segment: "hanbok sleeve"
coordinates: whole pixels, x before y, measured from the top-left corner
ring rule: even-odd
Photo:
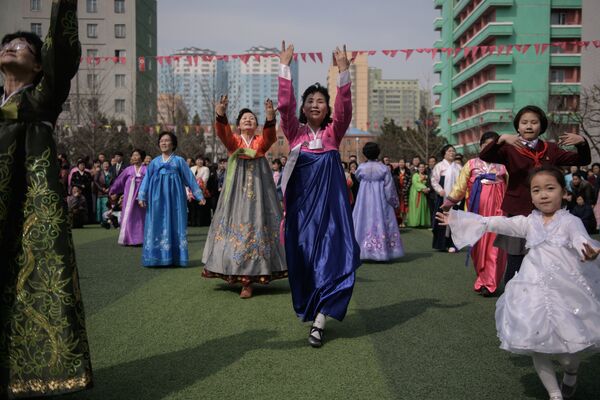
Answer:
[[[290,143],[294,141],[298,133],[299,123],[298,119],[296,116],[296,108],[297,108],[293,85],[291,78],[291,70],[288,65],[280,64],[280,68],[278,92],[278,110],[281,120],[281,127],[287,139]]]
[[[263,127],[262,137],[261,150],[265,154],[276,141],[276,119],[272,119],[274,120],[266,121]]]
[[[155,161],[153,160],[148,166],[145,174],[140,186],[138,193],[138,201],[147,201],[148,193],[150,182],[154,174],[155,168]]]
[[[584,244],[588,244],[590,246],[595,249],[600,249],[600,242],[597,241],[591,238],[586,230],[584,225],[581,219],[575,217],[569,219],[569,223],[566,225],[571,243],[572,247],[577,251],[580,256],[582,256],[582,251],[584,248]]]
[[[440,194],[441,191],[443,191],[443,187],[441,187],[439,183],[441,176],[441,163],[437,163],[434,167],[431,174],[431,178],[430,180],[432,188],[434,189],[436,193]]]
[[[33,98],[43,107],[49,107],[59,112],[62,105],[69,95],[71,80],[78,71],[81,55],[81,46],[79,41],[77,11],[77,1],[71,0],[54,0],[52,4],[51,16],[49,30],[42,48],[42,64],[43,76],[34,93]]]
[[[188,187],[191,191],[193,195],[196,200],[200,201],[204,199],[202,192],[191,170],[182,158],[178,156],[177,161],[177,165],[179,173],[182,179],[183,179],[184,185]]]
[[[228,122],[227,117],[223,116],[217,116],[216,121],[215,127],[217,135],[229,152],[232,153],[236,151],[241,145],[241,140],[235,137]]]
[[[461,170],[460,174],[455,183],[451,192],[446,200],[447,201],[455,204],[465,198],[471,173],[471,163],[467,162]]]
[[[516,216],[511,218],[503,217],[483,217],[478,214],[456,210],[450,210],[448,223],[452,234],[453,241],[457,248],[462,248],[468,245],[471,246],[475,245],[485,232],[492,232],[514,237],[525,238],[527,234],[528,222],[527,217],[521,216]]]
[[[126,182],[130,176],[128,169],[127,169],[117,177],[113,182],[110,187],[109,192],[110,195],[114,194],[118,194],[119,195],[124,193],[124,190]]]
[[[417,172],[412,176],[411,180],[412,184],[418,192],[422,192],[423,190],[427,188],[427,186],[425,183],[421,182],[421,178],[419,173]]]
[[[385,196],[387,201],[394,209],[399,207],[399,200],[395,184],[389,168],[386,167],[387,170],[384,177],[384,190]]]
[[[339,146],[352,120],[352,106],[350,70],[345,71],[340,73],[338,77],[337,89],[337,93],[334,105],[333,116],[333,131]]]

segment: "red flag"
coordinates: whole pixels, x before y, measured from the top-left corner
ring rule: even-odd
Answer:
[[[472,52],[473,48],[471,47],[464,47],[464,56],[465,58],[469,57],[469,56]]]
[[[452,48],[445,48],[441,50],[444,50],[442,51],[446,53],[447,57],[450,57],[453,53],[454,49]]]
[[[430,49],[432,59],[434,59],[436,56],[439,49],[435,48],[431,48],[433,49]]]
[[[170,56],[166,56],[165,59],[168,65],[171,65],[172,63],[172,57]]]
[[[239,55],[240,60],[245,64],[247,64],[248,60],[250,59],[250,55],[248,54],[241,54],[243,55]]]
[[[293,56],[294,61],[297,61],[298,59],[298,53],[294,53]]]
[[[369,50],[368,53],[369,56],[375,55],[376,53],[376,51],[374,50]]]
[[[310,52],[309,54],[308,52],[308,54],[312,61],[316,63],[316,60],[315,53]]]
[[[193,57],[193,61],[195,66],[198,66],[199,58],[199,56],[198,55],[194,55]]]
[[[600,47],[600,40],[593,40],[592,42],[595,47],[598,48]]]
[[[508,54],[512,54],[512,51],[513,45],[507,45],[506,52],[505,54],[510,55]]]
[[[404,49],[400,51],[403,52],[404,52],[406,57],[405,59],[408,60],[412,54],[414,50],[415,49]]]
[[[163,63],[163,56],[157,56],[156,58],[160,66],[161,65],[162,67]]]
[[[492,54],[496,52],[496,50],[497,46],[495,45],[491,45],[489,46],[488,47],[488,53],[491,53]]]
[[[497,49],[497,53],[500,54],[502,54],[503,53],[506,46],[504,45],[498,45]]]
[[[229,60],[229,55],[223,55],[223,61],[228,62]]]
[[[255,54],[253,55],[256,61],[259,62],[260,62],[261,58],[261,55],[259,54]]]
[[[422,48],[418,48],[415,50],[419,53],[428,52],[428,49]]]
[[[462,49],[463,48],[454,48],[453,56],[455,57],[459,54]]]
[[[352,51],[351,56],[352,60],[353,58],[354,60],[359,53],[358,51]]]
[[[382,53],[387,56],[390,56],[391,50],[382,50]]]
[[[320,62],[323,63],[323,54],[321,52],[317,52],[316,55]]]
[[[488,53],[489,49],[489,46],[479,46],[479,48],[481,51],[481,55],[484,56]]]
[[[529,44],[523,44],[525,45],[521,45],[520,48],[516,46],[519,46],[517,45],[514,46],[518,48],[516,49],[519,50],[522,54],[526,54],[526,53],[529,49],[532,46]]]
[[[144,72],[145,70],[145,58],[142,56],[138,58],[138,68],[140,72]]]
[[[189,56],[186,56],[187,61],[189,66],[191,66],[193,62],[193,57],[191,55],[187,55]]]
[[[299,53],[302,59],[302,61],[306,63],[306,53]]]
[[[579,47],[584,47],[586,50],[589,45],[590,45],[590,41],[581,41],[577,42],[577,44]]]

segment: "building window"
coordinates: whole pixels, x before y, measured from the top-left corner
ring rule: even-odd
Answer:
[[[561,12],[555,11],[551,13],[551,24],[554,25],[566,25],[567,23],[567,14],[564,12]]]
[[[98,36],[97,29],[98,25],[96,24],[87,24],[87,37],[90,38],[97,38]]]
[[[63,111],[68,112],[72,111],[71,110],[71,103],[70,99],[68,99],[63,103],[62,107]]]
[[[86,8],[88,13],[97,13],[97,0],[87,0],[86,3]]]
[[[88,89],[93,89],[97,88],[98,79],[96,78],[99,77],[95,74],[88,74],[87,77],[87,85]]]
[[[550,81],[553,82],[564,82],[565,80],[565,71],[562,69],[552,69],[550,72]]]
[[[118,88],[125,88],[126,86],[125,82],[126,76],[127,75],[121,74],[116,74],[115,77],[115,87]]]
[[[125,111],[125,100],[123,99],[115,99],[115,113],[124,113]]]
[[[122,14],[125,13],[125,1],[123,0],[115,0],[114,5],[114,12],[118,14]]]
[[[31,23],[31,32],[41,37],[42,35],[42,24],[40,23]]]
[[[41,11],[41,0],[31,0],[30,3],[30,10],[33,11]]]
[[[87,49],[86,53],[87,57],[98,57],[98,50],[96,49]]]
[[[126,51],[122,49],[119,49],[115,50],[115,57],[117,57],[117,63],[119,63],[123,60],[120,59],[125,59],[126,57]],[[125,62],[125,60],[122,61]]]
[[[126,36],[126,28],[125,24],[115,24],[115,38],[125,38]]]

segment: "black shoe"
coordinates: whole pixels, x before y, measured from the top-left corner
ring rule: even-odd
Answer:
[[[480,290],[480,294],[484,297],[492,297],[493,295],[484,285]]]
[[[101,225],[103,227],[106,229],[110,229],[110,224],[107,222],[102,222]]]
[[[568,385],[563,382],[561,382],[560,387],[563,398],[564,399],[570,399],[574,397],[577,385],[576,383],[572,386]],[[575,376],[578,374],[574,373],[576,374],[569,373],[565,371],[565,375]]]
[[[315,326],[311,326],[309,333],[308,341],[311,346],[315,348],[318,348],[322,346],[323,342],[323,336],[324,330],[319,328]],[[318,336],[312,334],[317,332]]]

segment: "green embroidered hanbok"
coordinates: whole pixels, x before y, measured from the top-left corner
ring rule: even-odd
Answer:
[[[81,53],[78,37],[77,0],[53,0],[49,32],[42,49],[43,77],[37,85],[27,87],[6,99],[0,108],[0,398],[13,398],[49,395],[75,391],[91,386],[91,366],[75,258],[63,188],[59,180],[59,168],[53,135],[53,128],[69,93],[71,80],[78,70]]]

